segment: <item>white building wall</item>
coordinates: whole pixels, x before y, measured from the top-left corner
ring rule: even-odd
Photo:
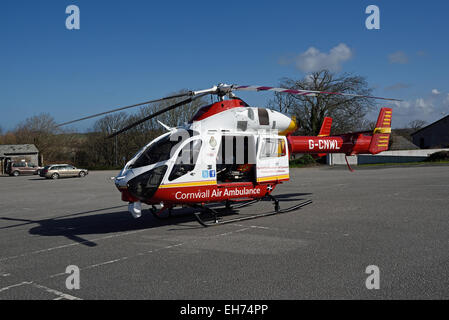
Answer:
[[[374,163],[390,163],[413,162],[417,162],[425,160],[428,156],[436,152],[443,151],[449,151],[449,149],[419,149],[417,150],[408,150],[386,151],[380,153],[376,155],[367,155],[349,156],[348,160],[351,166],[352,165]],[[327,154],[327,165],[346,165],[345,158],[345,154]]]

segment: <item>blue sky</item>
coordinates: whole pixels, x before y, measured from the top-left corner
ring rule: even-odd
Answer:
[[[294,1],[129,1],[71,0],[21,1],[3,0],[0,5],[0,125],[4,131],[11,129],[24,118],[47,111],[61,122],[116,107],[160,97],[183,88],[200,89],[209,87],[220,82],[254,85],[277,85],[282,77],[302,78],[310,72],[310,66],[324,66],[365,76],[377,95],[405,99],[402,103],[394,105],[393,127],[400,127],[415,119],[421,119],[432,122],[449,113],[449,40],[449,1],[418,1],[408,2],[396,0]],[[365,25],[365,7],[375,3],[380,9],[380,30],[366,30]],[[66,30],[66,7],[73,4],[80,8],[80,30]],[[247,93],[239,95],[252,105],[265,106],[270,94]],[[73,127],[82,131],[91,126],[92,120]]]

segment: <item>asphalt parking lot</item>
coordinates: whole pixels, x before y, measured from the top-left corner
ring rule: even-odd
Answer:
[[[291,170],[291,181],[278,187],[274,194],[280,196],[281,206],[289,206],[305,199],[312,199],[314,203],[294,212],[204,229],[189,216],[162,222],[147,214],[138,220],[133,219],[110,178],[117,173],[112,171],[92,172],[85,178],[46,180],[36,176],[0,177],[0,299],[311,299],[449,299],[449,166],[358,169],[353,174],[343,169],[316,168]],[[80,268],[80,290],[66,289],[66,268],[71,264]],[[378,266],[380,271],[380,290],[368,290],[365,285],[368,265]],[[268,203],[263,202],[241,210],[242,214],[267,211]]]

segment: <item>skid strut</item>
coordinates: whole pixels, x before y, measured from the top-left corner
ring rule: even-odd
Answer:
[[[299,209],[307,205],[312,203],[312,200],[307,200],[302,202],[298,204],[284,209],[280,209],[279,201],[272,195],[268,194],[267,197],[273,201],[274,207],[274,211],[241,217],[223,220],[218,216],[218,212],[215,210],[206,206],[196,207],[201,209],[201,212],[195,212],[194,215],[197,220],[202,226],[206,227],[219,225],[236,222],[264,217],[272,215],[285,213],[294,211]],[[232,209],[241,208],[257,202],[261,200],[259,199],[240,204],[235,206],[231,206]],[[212,216],[212,221],[206,221],[201,218],[201,214],[206,213]],[[228,206],[225,207],[228,208]]]
[[[151,209],[150,210],[153,216],[157,219],[162,220],[166,220],[171,218],[172,216],[172,208],[170,207],[164,207],[160,209],[158,209],[153,205]],[[167,210],[168,210],[168,212],[167,216],[163,216],[162,213]]]

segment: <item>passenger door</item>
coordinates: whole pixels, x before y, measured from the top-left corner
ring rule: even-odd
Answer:
[[[202,183],[207,184],[210,176],[208,170],[203,170],[206,166],[203,157],[201,157],[202,147],[202,141],[201,137],[196,136],[189,139],[187,142],[182,144],[180,149],[175,152],[176,156],[172,158],[172,165],[169,166],[170,172],[163,183],[166,184],[180,184],[184,185],[187,183],[194,183],[198,182],[201,186]]]
[[[37,166],[31,163],[27,163],[27,174],[34,174],[36,172],[37,168]]]
[[[78,170],[74,167],[69,165],[68,167],[67,165],[67,175],[70,176],[78,176]]]
[[[17,171],[21,174],[26,174],[26,163],[22,162],[17,162],[19,163],[14,163],[12,166],[12,172]]]
[[[257,165],[257,183],[264,183],[284,181],[289,180],[289,162],[286,136],[274,136],[260,135],[258,142]]]
[[[59,166],[58,171],[59,175],[62,177],[66,177],[70,176],[69,171],[69,170],[68,166]]]

